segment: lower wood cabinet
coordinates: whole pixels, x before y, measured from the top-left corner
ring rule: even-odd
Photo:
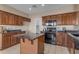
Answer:
[[[61,32],[57,32],[56,35],[56,44],[62,46],[63,44],[63,38],[62,34],[64,33]]]
[[[71,54],[74,53],[75,53],[75,43],[74,38],[68,35],[67,32],[57,32],[56,35],[56,43],[57,45],[67,47],[70,54],[71,52]]]
[[[45,39],[44,35],[39,37],[38,38],[38,52],[39,54],[43,54],[44,52],[44,44],[45,40],[43,39]]]
[[[10,46],[10,41],[11,37],[6,35],[1,36],[3,37],[2,40],[2,49],[7,48]]]
[[[62,46],[66,47],[67,45],[67,33],[65,32],[57,32],[56,35],[56,44]]]
[[[4,33],[2,34],[2,40],[1,40],[2,42],[0,43],[0,45],[2,45],[0,49],[4,49],[12,46],[16,44],[20,43],[20,40],[12,35],[22,34],[26,32],[17,32],[17,33],[16,32],[15,33],[13,32],[13,33]],[[1,44],[2,43],[2,44]]]
[[[67,47],[69,51],[69,53],[74,54],[75,52],[75,43],[74,38],[70,37],[72,36],[67,35]]]

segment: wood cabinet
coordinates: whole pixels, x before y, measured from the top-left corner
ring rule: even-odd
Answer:
[[[74,13],[68,13],[62,14],[62,24],[65,25],[76,25],[76,22],[77,18],[76,20],[77,15],[76,12],[72,12]]]
[[[67,47],[70,54],[71,53],[75,53],[75,43],[74,38],[73,38],[66,33],[64,32],[57,32],[56,35],[56,44],[62,46]]]
[[[45,40],[43,39],[45,39],[44,35],[39,37],[38,38],[38,52],[39,54],[43,54],[44,52],[44,44]]]
[[[69,51],[69,53],[74,54],[75,52],[75,43],[74,38],[70,37],[72,36],[67,35],[67,47]]]
[[[54,15],[44,16],[42,18],[43,23],[46,23],[48,19],[49,20],[56,20],[57,21],[57,25],[77,25],[77,20],[78,22],[77,17],[78,17],[77,14],[79,12],[70,12],[72,13],[67,13]]]
[[[10,46],[10,39],[11,39],[9,35],[3,35],[2,44],[2,49],[7,48]]]
[[[61,32],[57,32],[56,35],[56,44],[62,46],[63,44],[63,38],[62,34],[64,33]]]
[[[15,24],[14,19],[15,16],[13,14],[9,14],[9,18],[7,24],[12,25],[14,25]]]
[[[79,25],[79,12],[77,12],[77,25]]]
[[[20,41],[18,38],[14,37],[14,35],[26,33],[24,32],[11,32],[9,33],[3,33],[2,36],[2,41],[1,39],[2,43],[1,46],[2,44],[2,48],[0,48],[0,49],[4,49],[12,46],[21,42]]]
[[[61,25],[62,23],[62,14],[58,14],[60,15],[57,15],[57,20],[56,18],[57,22],[57,25]]]
[[[30,19],[25,17],[20,16],[10,13],[4,11],[0,11],[0,25],[23,25],[24,19],[24,18],[28,21],[26,22],[30,22]]]
[[[52,20],[52,17],[50,16],[46,16],[41,18],[44,19],[42,21],[44,26],[46,22],[47,24],[48,20]]]
[[[67,46],[67,33],[65,32],[57,32],[56,35],[56,44],[62,46]]]
[[[23,21],[24,21],[22,17],[18,16],[15,16],[15,20],[13,21],[15,21],[15,25],[23,25]]]
[[[1,24],[5,25],[6,24],[7,25],[9,21],[9,14],[5,12],[2,12],[2,23]]]

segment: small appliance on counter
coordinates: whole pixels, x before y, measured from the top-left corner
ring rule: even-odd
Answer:
[[[56,44],[56,24],[57,26],[56,20],[49,20],[46,24],[44,29],[45,35],[45,43],[52,44]]]

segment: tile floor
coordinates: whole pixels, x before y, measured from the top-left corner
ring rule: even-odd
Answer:
[[[20,54],[20,44],[18,44],[16,45],[11,47],[3,50],[0,50],[0,54]]]
[[[45,44],[45,48],[44,53],[47,54],[69,54],[69,53],[66,47],[64,47],[53,45],[49,44]],[[0,54],[20,54],[20,44],[13,46],[9,48],[2,50],[0,50]],[[79,51],[79,50],[76,51],[78,55]]]
[[[45,44],[45,49],[44,53],[47,54],[69,54],[69,53],[66,47],[64,47],[53,45],[49,44]]]

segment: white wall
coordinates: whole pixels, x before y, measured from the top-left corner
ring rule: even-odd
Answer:
[[[22,26],[10,25],[0,25],[0,27],[3,27],[3,30],[14,30],[21,29],[23,31],[28,31],[29,29],[29,22],[24,22],[24,25]]]
[[[32,33],[36,33],[36,25],[39,25],[39,29],[38,32],[40,30],[41,32],[42,26],[42,18],[40,17],[32,17],[34,18],[30,18],[32,19],[29,26],[29,31],[34,32]]]

